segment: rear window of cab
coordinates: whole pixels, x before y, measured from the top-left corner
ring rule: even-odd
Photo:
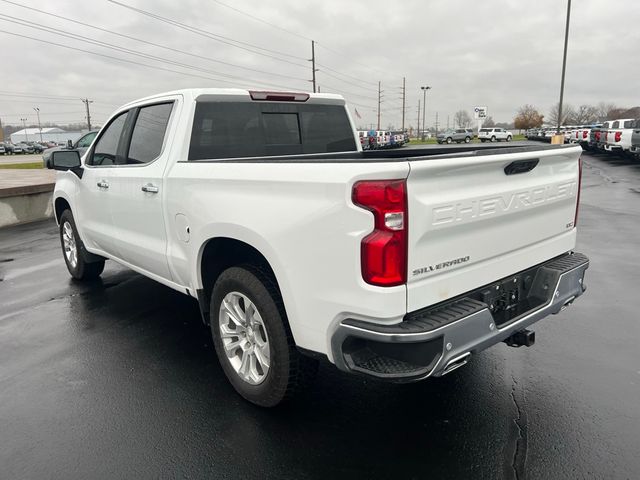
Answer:
[[[259,157],[344,152],[357,150],[354,134],[344,106],[338,105],[321,105],[272,102],[230,102],[198,101],[196,105],[188,157],[190,161],[212,159]]]

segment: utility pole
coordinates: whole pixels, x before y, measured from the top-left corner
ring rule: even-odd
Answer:
[[[311,48],[312,58],[309,60],[312,64],[312,80],[311,80],[313,87],[313,92],[316,93],[316,72],[318,71],[315,66],[315,42],[313,39],[311,42]]]
[[[560,135],[560,129],[562,121],[562,116],[563,98],[565,77],[568,39],[570,19],[571,4],[571,0],[568,0],[566,20],[565,35],[564,47],[563,60],[561,82],[560,95],[558,113],[558,117],[557,134]]]
[[[25,141],[28,141],[28,137],[26,129],[26,118],[21,118],[20,120],[22,121],[23,125],[24,132],[25,136]]]
[[[425,121],[426,105],[426,91],[432,88],[429,86],[422,86],[421,88],[423,92],[423,130],[422,139],[424,142],[425,136],[424,137],[424,132],[426,125]]]
[[[420,138],[420,109],[421,107],[420,100],[418,100],[418,104],[417,121],[417,127],[416,138]]]
[[[380,130],[380,117],[381,111],[380,113],[381,107],[381,93],[382,95],[381,86],[381,81],[379,81],[378,84],[378,97],[377,118],[377,130]]]
[[[40,118],[39,114],[40,110],[39,107],[34,107],[34,112],[35,110],[37,114],[38,126],[40,138],[40,141],[43,142],[42,132]]]
[[[435,129],[436,136],[437,138],[438,130],[438,125],[439,127],[438,118],[438,112],[436,112]]]
[[[405,108],[406,96],[406,86],[405,77],[403,77],[402,96],[402,130],[404,133],[405,127]]]
[[[447,129],[449,129],[449,119],[450,119],[449,115],[447,115]]]
[[[86,110],[86,115],[88,127],[89,130],[91,130],[91,121],[89,105],[91,103],[93,103],[93,101],[92,101],[87,98],[83,99],[80,100],[85,104]]]

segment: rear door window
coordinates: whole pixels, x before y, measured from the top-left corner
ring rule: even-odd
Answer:
[[[174,103],[165,103],[141,107],[139,110],[133,130],[127,156],[127,164],[144,164],[152,161],[159,156],[162,150],[165,135],[172,109]]]
[[[189,160],[254,157],[353,151],[357,149],[355,139],[344,106],[334,105],[314,105],[270,102],[203,102],[196,103],[189,153]]]

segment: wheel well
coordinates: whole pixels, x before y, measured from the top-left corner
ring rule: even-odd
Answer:
[[[256,249],[247,243],[231,238],[222,237],[212,239],[207,242],[203,251],[200,265],[202,282],[202,289],[198,293],[198,299],[203,319],[208,325],[209,321],[209,311],[212,289],[220,274],[230,267],[248,264],[259,269],[263,273],[271,278],[279,292],[280,291],[275,274],[265,257]]]
[[[55,200],[55,214],[57,222],[59,223],[60,219],[61,216],[64,211],[68,209],[70,210],[70,206],[68,202],[63,198],[60,197]]]

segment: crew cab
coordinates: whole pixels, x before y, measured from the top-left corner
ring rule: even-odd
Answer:
[[[513,136],[512,132],[502,128],[481,128],[478,132],[478,138],[482,142],[489,141],[493,142],[500,141],[505,141],[509,142],[512,140]]]
[[[117,109],[82,156],[75,150],[52,151],[50,166],[58,171],[53,200],[64,260],[72,277],[80,281],[98,277],[108,258],[197,300],[204,321],[210,326],[218,359],[231,384],[245,399],[262,406],[274,406],[295,393],[312,377],[321,356],[343,371],[402,383],[445,375],[468,362],[471,356],[501,341],[513,346],[533,345],[534,334],[526,328],[550,314],[557,314],[583,293],[588,258],[574,251],[581,175],[579,146],[463,146],[363,152],[343,97],[338,95],[217,89],[187,89],[144,98]]]
[[[633,127],[635,123],[635,119],[622,119],[613,121],[605,137],[606,143],[603,145],[605,150],[610,152],[627,153],[631,151],[632,141]]]

